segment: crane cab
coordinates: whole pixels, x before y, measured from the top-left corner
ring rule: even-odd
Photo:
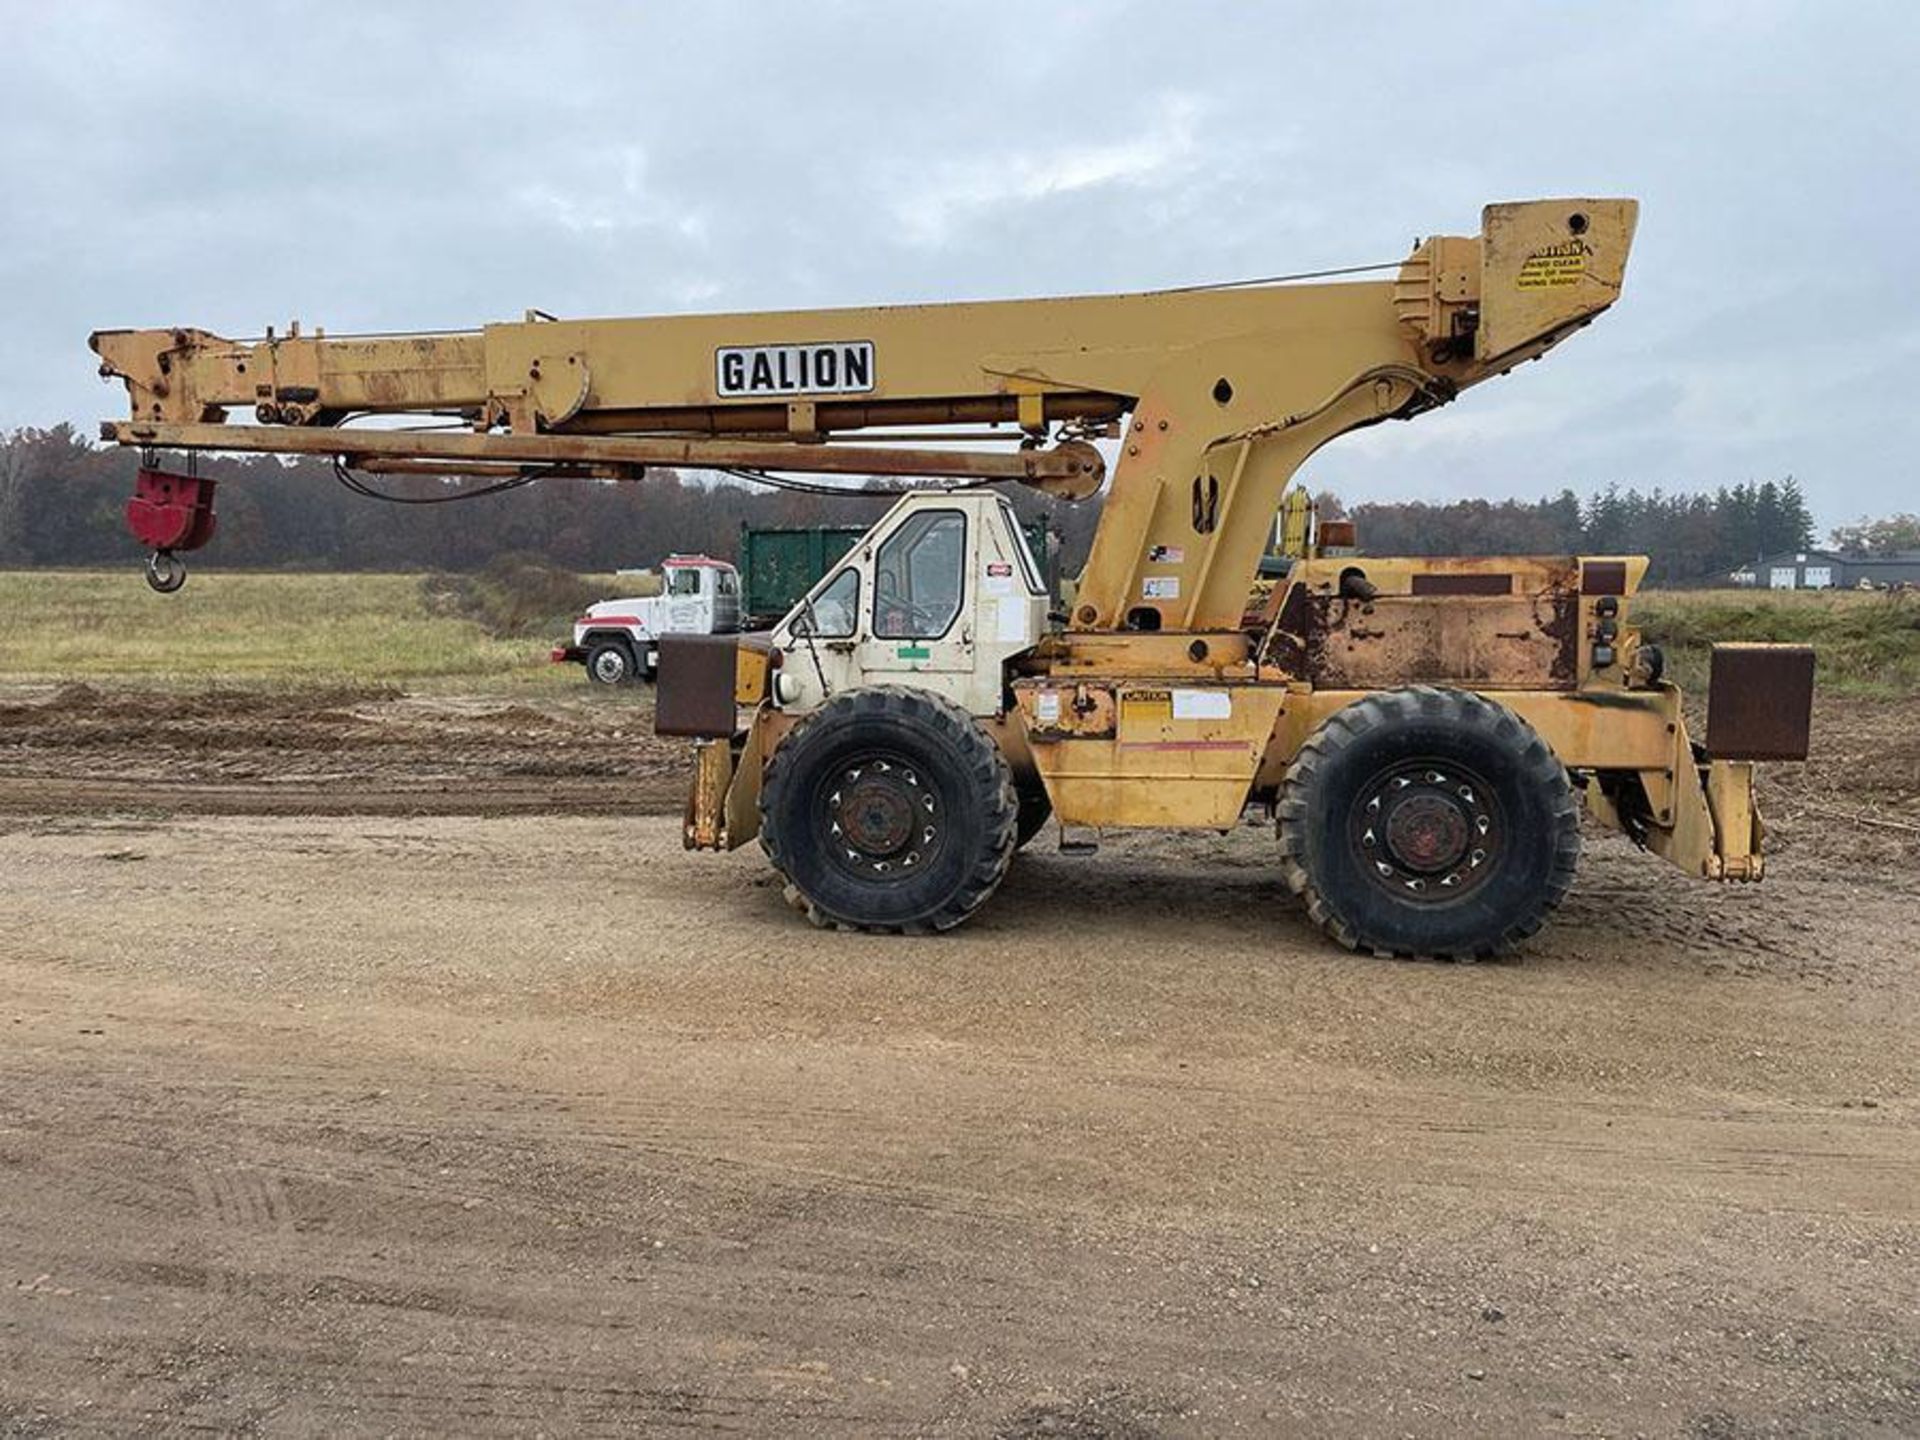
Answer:
[[[1002,710],[1007,661],[1032,647],[1045,631],[1050,597],[1009,501],[991,492],[919,492],[902,498],[845,557],[806,594],[772,631],[771,650],[779,659],[773,699],[780,708],[804,713],[838,692],[865,684],[908,683],[948,699],[971,715],[990,718]]]

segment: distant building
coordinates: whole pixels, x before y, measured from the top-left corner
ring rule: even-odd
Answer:
[[[1734,586],[1779,589],[1832,589],[1887,588],[1899,585],[1920,587],[1920,551],[1901,552],[1890,557],[1864,557],[1811,549],[1768,556],[1732,571],[1729,577]]]

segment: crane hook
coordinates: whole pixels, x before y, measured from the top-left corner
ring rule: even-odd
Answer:
[[[187,577],[187,566],[170,550],[161,549],[153,552],[148,559],[145,566],[146,581],[152,589],[163,594],[170,594],[177,591],[185,584]]]

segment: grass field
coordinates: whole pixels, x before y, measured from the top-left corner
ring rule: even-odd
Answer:
[[[439,580],[415,574],[327,574],[200,572],[173,597],[153,594],[134,569],[121,571],[0,571],[0,680],[17,684],[99,679],[154,686],[193,685],[295,686],[344,683],[435,689],[581,688],[579,670],[548,664],[547,649],[564,631],[569,609],[584,595],[617,593],[612,576],[559,584],[552,573]],[[1633,620],[1668,652],[1676,678],[1691,689],[1705,685],[1707,648],[1715,639],[1812,643],[1819,655],[1820,685],[1835,692],[1893,694],[1920,691],[1920,595],[1712,591],[1646,593],[1635,602]]]
[[[297,686],[342,683],[437,688],[581,687],[578,668],[551,666],[546,655],[564,617],[550,630],[497,639],[480,623],[434,602],[432,589],[419,574],[319,574],[199,572],[174,596],[154,594],[134,568],[119,571],[0,571],[0,680],[17,683],[108,680],[157,687],[188,685]]]
[[[1844,592],[1715,591],[1648,591],[1635,600],[1631,616],[1646,638],[1667,650],[1673,676],[1689,689],[1705,686],[1709,647],[1713,642],[1758,641],[1809,644],[1817,651],[1817,685],[1830,692],[1890,695],[1920,692],[1920,595]]]

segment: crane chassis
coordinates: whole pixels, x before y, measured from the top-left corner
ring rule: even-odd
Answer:
[[[1014,301],[614,320],[527,319],[474,331],[397,336],[274,335],[243,342],[189,329],[96,332],[103,373],[126,384],[131,413],[102,434],[145,451],[315,453],[368,473],[625,480],[657,465],[805,475],[906,477],[913,487],[768,635],[663,640],[656,728],[694,741],[686,843],[726,850],[758,838],[797,907],[819,924],[903,932],[944,931],[974,914],[1050,814],[1070,850],[1116,828],[1226,829],[1254,808],[1275,820],[1279,870],[1320,928],[1345,946],[1388,954],[1468,957],[1505,952],[1538,929],[1572,883],[1584,810],[1700,879],[1753,882],[1764,870],[1753,764],[1806,755],[1812,656],[1797,647],[1715,647],[1705,736],[1696,743],[1660,655],[1631,624],[1642,557],[1389,558],[1337,553],[1301,526],[1291,571],[1252,611],[1249,590],[1294,473],[1318,447],[1358,427],[1412,418],[1551,349],[1617,300],[1638,215],[1630,199],[1558,199],[1487,206],[1478,235],[1428,237],[1385,278]],[[1073,501],[1108,492],[1086,569],[1069,604],[1057,611],[998,484],[1012,480]],[[192,474],[146,467],[128,511],[159,589],[183,578],[177,555],[212,538],[214,485]],[[390,415],[436,416],[445,431],[380,428]]]

